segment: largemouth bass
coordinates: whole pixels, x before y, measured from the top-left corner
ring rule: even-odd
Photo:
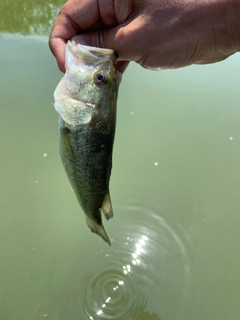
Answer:
[[[115,131],[116,119],[116,109],[119,81],[118,73],[115,65],[116,61],[116,54],[111,50],[91,47],[78,44],[73,40],[66,43],[66,73],[58,85],[54,93],[54,105],[56,110],[59,115],[58,130],[58,140],[60,153],[63,165],[79,203],[86,216],[86,221],[91,231],[99,235],[110,245],[110,241],[103,226],[102,221],[101,213],[102,211],[108,221],[113,215],[113,211],[109,191],[109,181],[111,173],[112,163],[112,155]]]

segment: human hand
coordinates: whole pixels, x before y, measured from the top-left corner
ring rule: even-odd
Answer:
[[[240,0],[204,0],[200,1],[190,0],[171,0],[167,1],[157,0],[69,0],[62,8],[52,30],[49,41],[50,47],[57,60],[60,70],[65,72],[64,63],[64,49],[66,41],[79,34],[78,41],[83,44],[112,49],[118,53],[118,68],[122,73],[125,69],[128,61],[134,61],[146,68],[156,70],[182,67],[192,64],[212,63],[222,60],[239,50],[240,38],[239,18]]]

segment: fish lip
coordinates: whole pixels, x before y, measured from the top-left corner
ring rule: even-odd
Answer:
[[[87,45],[81,43],[79,39],[79,35],[75,35],[72,39],[68,41],[66,45],[72,54],[73,54],[86,63],[87,62],[91,63],[95,61],[98,62],[100,58],[102,61],[100,62],[107,60],[112,60],[116,65],[117,59],[117,54],[114,50],[110,49],[95,47]],[[117,74],[117,76],[119,85],[120,85],[122,78],[122,74],[118,69]]]
[[[70,39],[66,44],[66,50],[69,50],[72,54],[85,63],[94,64],[94,63],[99,64],[99,60],[103,61],[107,60],[111,60],[115,62],[116,62],[117,58],[116,54],[113,50],[109,49],[104,49],[96,47],[89,46],[83,45],[80,43],[74,40],[74,36],[71,41]]]
[[[78,63],[83,66],[86,65],[90,66],[93,68],[100,64],[104,61],[111,60],[114,64],[116,66],[117,59],[117,55],[116,52],[111,49],[108,49],[90,46],[81,44],[78,39],[78,36],[74,36],[73,38],[66,43],[66,54],[67,60],[66,58],[65,66],[66,70],[68,70],[70,63],[71,65],[72,60],[77,59]],[[117,73],[118,85],[120,85],[122,77],[122,74],[118,69]],[[67,54],[69,50],[70,54]]]

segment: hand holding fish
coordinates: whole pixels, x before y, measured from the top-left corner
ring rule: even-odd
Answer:
[[[60,70],[64,72],[65,50],[64,52],[65,43],[74,36],[79,34],[79,41],[83,44],[97,47],[113,49],[118,55],[117,67],[121,73],[125,70],[129,61],[135,61],[145,68],[156,70],[162,69],[183,67],[188,65],[210,63],[220,61],[240,50],[240,24],[239,20],[240,0],[204,0],[200,1],[190,0],[171,0],[167,1],[153,0],[69,0],[62,8],[52,30],[49,42],[51,49],[57,60]]]

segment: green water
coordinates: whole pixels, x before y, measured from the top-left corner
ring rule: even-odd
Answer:
[[[195,66],[175,71],[155,72],[145,70],[134,64],[130,66],[123,78],[119,92],[117,126],[111,183],[111,193],[115,216],[110,222],[104,221],[105,228],[112,241],[112,247],[108,247],[100,238],[90,233],[61,164],[57,146],[57,115],[53,107],[53,92],[62,75],[58,70],[47,44],[47,36],[61,3],[56,1],[49,4],[45,1],[0,1],[0,195],[0,320],[7,320],[80,320],[118,319],[125,320],[239,320],[240,306],[240,235],[239,231],[240,215],[240,115],[239,100],[240,56],[236,55],[221,63],[205,66]]]

